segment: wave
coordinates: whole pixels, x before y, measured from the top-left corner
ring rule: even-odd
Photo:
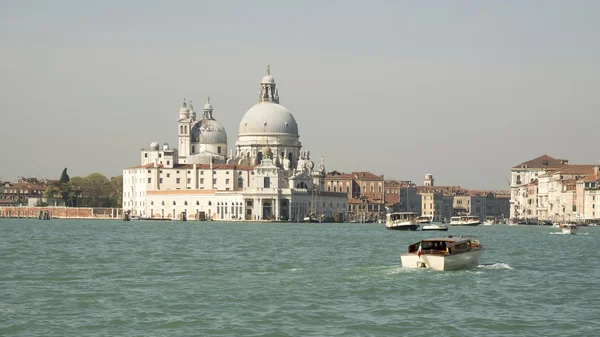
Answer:
[[[477,266],[477,268],[492,269],[499,269],[512,270],[513,268],[509,265],[505,263],[495,263],[491,264],[481,264]]]

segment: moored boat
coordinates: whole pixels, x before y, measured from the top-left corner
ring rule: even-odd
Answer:
[[[430,268],[438,270],[454,270],[468,268],[478,265],[480,258],[484,252],[484,248],[477,237],[454,237],[450,236],[446,238],[435,238],[422,240],[409,245],[407,253],[401,255],[402,266],[408,268]]]
[[[412,212],[395,212],[393,213],[388,213],[386,216],[386,223],[385,225],[386,229],[395,230],[407,230],[414,231],[419,229],[419,225],[416,220],[419,214]]]
[[[451,217],[450,225],[457,226],[477,226],[481,224],[481,222],[478,216],[466,215],[462,215],[464,216],[459,216]]]
[[[433,223],[429,224],[426,224],[422,226],[422,230],[425,231],[446,231],[448,230],[448,226],[444,224],[438,223]]]

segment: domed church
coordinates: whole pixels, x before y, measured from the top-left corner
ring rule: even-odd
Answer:
[[[347,193],[323,191],[324,180],[326,173],[323,158],[317,168],[310,158],[310,151],[303,151],[300,140],[298,124],[289,109],[280,104],[278,91],[274,78],[267,67],[266,75],[262,78],[257,103],[247,110],[240,122],[234,155],[233,150],[228,151],[227,131],[215,117],[212,103],[209,96],[203,110],[202,117],[198,118],[191,101],[184,101],[179,111],[178,123],[178,149],[170,148],[167,143],[152,142],[149,148],[141,149],[141,164],[123,170],[123,208],[133,216],[147,219],[246,221],[285,221],[300,222],[310,215],[320,219],[347,219]]]

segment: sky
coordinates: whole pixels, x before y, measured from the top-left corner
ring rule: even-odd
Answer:
[[[290,109],[299,125],[300,141],[316,163],[324,155],[327,170],[347,172],[368,170],[391,179],[410,180],[421,184],[426,173],[433,174],[437,185],[457,185],[473,189],[506,189],[511,167],[544,154],[582,164],[599,163],[598,130],[600,119],[600,31],[599,1],[226,1],[54,1],[0,0],[0,180],[15,180],[20,176],[57,179],[65,166],[72,177],[98,172],[110,177],[140,163],[140,149],[155,141],[176,146],[178,112],[184,98],[192,100],[199,111],[210,94],[215,116],[228,131],[229,149],[235,146],[239,124],[245,112],[256,103],[260,81],[268,64],[279,88],[280,103]]]

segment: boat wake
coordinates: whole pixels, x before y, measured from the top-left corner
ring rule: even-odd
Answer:
[[[513,268],[509,265],[505,263],[494,263],[492,264],[481,264],[477,266],[477,268],[488,269],[496,269],[500,270],[501,269],[508,270],[512,270]]]
[[[577,235],[582,236],[589,235],[589,233],[585,232],[587,233],[577,233],[573,234],[560,232],[552,232],[548,234],[559,235]]]

